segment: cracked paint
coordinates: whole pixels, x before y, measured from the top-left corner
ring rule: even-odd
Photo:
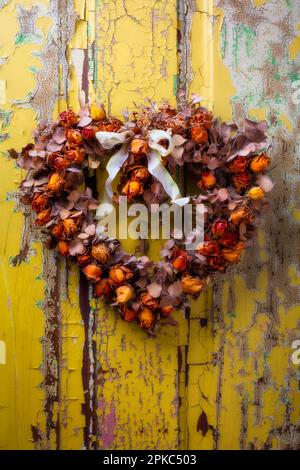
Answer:
[[[299,232],[297,134],[299,119],[291,98],[295,83],[299,80],[299,5],[296,1],[232,0],[179,0],[132,1],[31,0],[21,7],[15,0],[1,0],[0,17],[5,27],[0,33],[1,100],[0,123],[1,156],[0,161],[1,189],[0,206],[3,222],[0,226],[0,294],[3,307],[3,325],[0,336],[6,347],[6,364],[0,364],[1,383],[0,396],[0,448],[31,449],[294,449],[299,448],[299,370],[291,362],[291,344],[299,335],[299,281],[297,243]],[[247,115],[268,120],[271,131],[276,185],[272,194],[272,210],[242,265],[222,278],[183,314],[178,312],[178,327],[163,328],[156,338],[147,337],[136,325],[128,325],[98,301],[91,299],[88,286],[76,268],[41,245],[41,239],[35,235],[29,214],[14,210],[16,186],[23,176],[4,155],[6,148],[20,147],[29,141],[36,121],[50,119],[68,104],[78,110],[79,102],[87,99],[103,101],[109,112],[121,117],[124,108],[131,109],[146,98],[167,99],[173,104],[193,92],[201,93],[207,106],[224,119],[241,119]],[[100,170],[90,175],[90,184],[101,189],[106,175]],[[149,256],[156,260],[160,244],[152,241],[148,249]],[[133,253],[137,246],[126,240],[124,247]],[[184,175],[178,174],[180,186],[185,189]]]

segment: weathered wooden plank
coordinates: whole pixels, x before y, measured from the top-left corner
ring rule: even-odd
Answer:
[[[299,19],[299,6],[298,2],[218,0],[213,10],[210,2],[197,2],[194,27],[192,31],[192,66],[194,77],[191,89],[202,79],[204,93],[208,89],[208,101],[213,101],[215,113],[224,119],[230,119],[231,115],[238,121],[246,116],[268,120],[273,143],[272,155],[274,160],[273,176],[276,184],[271,200],[272,208],[259,233],[259,237],[239,267],[214,284],[212,306],[196,306],[192,311],[188,358],[189,369],[188,412],[189,448],[200,449],[278,449],[299,448],[300,437],[299,418],[300,403],[298,390],[299,370],[291,361],[293,339],[300,338],[299,325],[299,279],[296,268],[300,257],[297,248],[299,231],[297,205],[299,194],[297,190],[298,147],[297,130],[299,123],[296,106],[292,103],[293,85],[299,76],[299,48],[297,26]],[[201,66],[202,55],[198,53],[199,49],[211,54],[213,66],[208,70]],[[196,426],[203,412],[207,415],[208,429],[204,436]],[[196,25],[202,21],[209,32],[203,43]]]

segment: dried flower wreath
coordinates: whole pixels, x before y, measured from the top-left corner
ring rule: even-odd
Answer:
[[[82,108],[77,115],[71,108],[61,113],[58,120],[49,124],[41,123],[34,134],[34,142],[25,146],[20,153],[12,148],[8,153],[27,174],[20,185],[19,196],[21,203],[29,205],[35,215],[35,225],[47,232],[48,245],[56,249],[60,255],[75,260],[92,286],[94,295],[115,307],[126,321],[137,321],[142,328],[153,332],[161,319],[169,317],[172,311],[187,302],[187,296],[197,297],[217,272],[224,272],[228,266],[238,263],[245,248],[254,234],[258,217],[267,207],[265,193],[272,189],[272,182],[266,174],[271,160],[267,153],[267,122],[257,123],[246,119],[242,130],[235,124],[222,123],[200,104],[200,98],[195,98],[178,110],[166,104],[158,108],[152,103],[139,109],[123,121],[107,116],[102,106],[95,103]],[[186,251],[184,241],[172,239],[165,243],[158,263],[151,262],[147,256],[136,256],[125,253],[117,239],[102,239],[96,232],[95,211],[98,204],[96,196],[86,183],[89,168],[96,168],[108,159],[106,191],[116,204],[120,195],[127,195],[129,202],[141,198],[148,204],[161,202],[170,198],[180,203],[185,202],[171,176],[178,165],[184,168],[184,174],[195,181],[198,195],[187,198],[194,204],[201,202],[205,205],[205,241],[196,250]],[[111,182],[119,171],[121,176],[117,194],[112,194]]]

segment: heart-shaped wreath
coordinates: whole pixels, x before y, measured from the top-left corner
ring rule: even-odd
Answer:
[[[187,302],[187,296],[197,297],[209,283],[216,272],[224,272],[228,266],[238,263],[245,247],[251,243],[258,217],[267,207],[265,193],[272,189],[272,182],[266,174],[271,160],[267,153],[267,123],[245,120],[242,130],[235,124],[222,123],[200,104],[200,99],[195,98],[177,110],[166,104],[159,107],[152,103],[137,110],[130,116],[124,116],[124,121],[107,116],[102,106],[95,103],[82,108],[78,114],[71,109],[62,112],[56,122],[40,124],[34,134],[34,142],[25,146],[20,153],[12,149],[10,155],[27,174],[20,185],[19,198],[22,204],[29,205],[36,215],[34,224],[46,230],[48,246],[56,249],[60,255],[75,260],[93,288],[93,294],[116,308],[125,321],[136,321],[151,333],[162,318],[169,317],[172,311]],[[96,229],[95,211],[98,206],[97,196],[87,185],[90,171],[107,161],[108,178],[105,187],[106,194],[116,205],[120,195],[127,196],[128,201],[143,200],[149,207],[151,203],[160,203],[171,198],[175,203],[184,204],[189,200],[193,204],[204,203],[204,242],[191,251],[185,250],[185,241],[172,238],[165,243],[158,263],[151,262],[147,256],[135,256],[124,252],[118,240],[103,237]],[[195,182],[197,196],[182,198],[173,176],[177,167],[183,167],[184,175]],[[120,182],[116,194],[112,193],[112,181],[120,171]]]

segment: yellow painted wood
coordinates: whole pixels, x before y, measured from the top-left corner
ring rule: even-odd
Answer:
[[[67,105],[79,108],[78,95],[83,98],[87,88],[90,99],[104,102],[109,112],[119,116],[125,107],[132,108],[146,97],[157,100],[166,99],[175,105],[179,68],[177,29],[185,26],[185,55],[188,91],[202,94],[207,106],[224,120],[239,119],[248,114],[255,119],[269,119],[274,143],[277,188],[272,199],[275,209],[240,268],[217,281],[192,307],[189,323],[178,312],[179,328],[163,328],[156,338],[148,337],[136,326],[126,324],[101,304],[90,300],[91,314],[96,317],[95,344],[95,394],[97,431],[89,436],[96,447],[115,449],[184,449],[299,448],[299,371],[291,361],[291,342],[300,337],[297,257],[297,225],[299,218],[295,157],[297,118],[295,106],[290,101],[299,63],[297,17],[297,2],[248,0],[235,11],[234,0],[183,2],[185,15],[178,22],[177,1],[117,0],[63,2],[60,9],[61,23],[46,0],[21,2],[33,22],[24,29],[18,1],[10,0],[0,10],[0,74],[0,135],[5,134],[1,143],[0,174],[0,296],[1,308],[0,341],[0,449],[60,448],[79,449],[84,447],[83,433],[86,422],[81,407],[87,392],[82,386],[82,354],[85,338],[79,303],[78,270],[61,262],[57,270],[52,256],[38,242],[30,241],[27,259],[16,266],[12,265],[20,247],[26,247],[30,231],[27,225],[23,233],[23,215],[13,210],[16,204],[12,195],[23,176],[3,154],[10,147],[19,148],[30,140],[36,119],[50,113],[53,117]],[[58,398],[53,405],[53,426],[47,431],[45,404],[43,342],[49,311],[43,306],[45,286],[59,280],[59,369]],[[86,53],[89,66],[83,77],[78,76],[78,59],[81,49]],[[199,426],[199,416],[205,412],[209,427],[204,437]],[[148,254],[154,259],[158,258],[159,243],[151,242]],[[102,188],[106,172],[99,170],[98,187]],[[124,246],[133,253],[137,244],[125,241]],[[280,25],[270,34],[270,23],[277,23],[280,15]],[[3,360],[3,343],[7,352]]]

